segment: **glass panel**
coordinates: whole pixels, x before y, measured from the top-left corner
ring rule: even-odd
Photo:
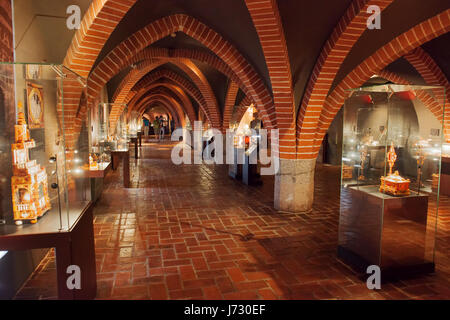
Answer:
[[[344,108],[344,123],[341,186],[341,203],[339,227],[339,256],[354,266],[362,268],[374,264],[379,266],[386,272],[393,272],[415,266],[414,270],[428,270],[433,267],[434,257],[434,243],[438,210],[440,169],[443,131],[442,121],[444,112],[444,89],[440,87],[383,85],[350,90]]]
[[[103,103],[99,105],[99,118],[101,122],[96,133],[93,133],[95,141],[98,141],[103,151],[109,153],[112,151],[124,151],[128,150],[128,122],[127,124],[128,110],[126,104]]]
[[[0,68],[0,78],[8,92],[2,92],[0,127],[2,134],[0,141],[1,155],[0,175],[1,179],[1,215],[3,224],[0,229],[0,234],[15,234],[67,231],[84,208],[80,207],[77,212],[71,212],[74,203],[71,199],[81,199],[83,193],[89,194],[89,185],[79,184],[74,176],[78,171],[78,165],[82,163],[88,144],[83,133],[83,121],[77,122],[76,115],[84,92],[83,79],[61,66],[43,64],[1,63]],[[73,130],[65,130],[69,121],[78,125],[78,136],[75,135]],[[72,111],[71,115],[65,112],[64,105]],[[73,148],[66,148],[66,142],[72,143]],[[83,119],[82,113],[78,112],[79,119]],[[84,198],[84,206],[90,199]],[[72,92],[65,89],[72,86]]]
[[[142,128],[142,121],[140,115],[137,111],[133,111],[130,113],[129,122],[129,132],[130,138],[136,138],[139,131],[140,132]]]
[[[103,170],[107,168],[111,161],[111,158],[109,150],[107,150],[107,143],[109,134],[108,132],[109,104],[100,104],[90,109],[90,117],[89,121],[91,129],[90,128],[91,153],[89,163],[90,170]]]
[[[68,228],[70,228],[77,219],[81,211],[87,206],[91,199],[91,193],[90,178],[87,173],[89,169],[89,158],[90,154],[87,115],[86,80],[65,67],[60,67],[59,81],[61,90],[61,95],[60,102],[62,106],[63,119],[62,123],[64,135],[65,147],[66,169],[66,193],[68,205],[66,215]]]

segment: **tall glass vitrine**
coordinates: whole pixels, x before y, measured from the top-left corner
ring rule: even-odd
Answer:
[[[0,68],[3,96],[7,97],[0,118],[0,177],[2,182],[0,186],[0,235],[12,235],[24,233],[49,233],[69,230],[90,202],[90,181],[83,176],[83,166],[88,163],[89,151],[88,128],[86,118],[86,80],[71,70],[61,65],[16,63],[1,63]]]
[[[444,87],[412,86],[388,84],[350,90],[344,108],[343,143],[341,182],[338,256],[363,272],[368,265],[378,265],[386,276],[429,271],[434,269],[435,236],[437,225],[440,184],[442,139],[443,141]]]

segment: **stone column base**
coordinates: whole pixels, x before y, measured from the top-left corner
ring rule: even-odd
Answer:
[[[298,159],[288,160],[280,159],[280,169],[278,173],[275,177],[274,196],[274,206],[277,210],[289,212],[302,212],[309,211],[312,207],[314,196],[314,178],[316,159],[309,160]]]

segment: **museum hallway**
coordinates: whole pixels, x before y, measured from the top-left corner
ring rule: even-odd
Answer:
[[[94,224],[97,267],[97,299],[446,299],[450,298],[450,202],[448,198],[442,199],[436,254],[437,270],[435,274],[383,285],[381,290],[372,291],[345,265],[336,258],[339,206],[339,167],[318,165],[316,170],[315,202],[311,213],[278,213],[273,207],[273,176],[265,177],[263,186],[249,187],[229,178],[225,165],[174,165],[170,159],[172,142],[143,143],[140,160],[131,159],[132,188],[126,189],[122,187],[121,168],[106,177],[104,190],[94,209]],[[57,299],[55,260],[52,250],[17,294],[16,299]]]

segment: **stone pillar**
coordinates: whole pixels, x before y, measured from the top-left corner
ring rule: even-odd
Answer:
[[[316,159],[300,159],[288,160],[280,159],[280,168],[275,177],[274,198],[274,206],[277,210],[289,212],[303,212],[308,211],[312,208],[314,192],[314,178]]]

